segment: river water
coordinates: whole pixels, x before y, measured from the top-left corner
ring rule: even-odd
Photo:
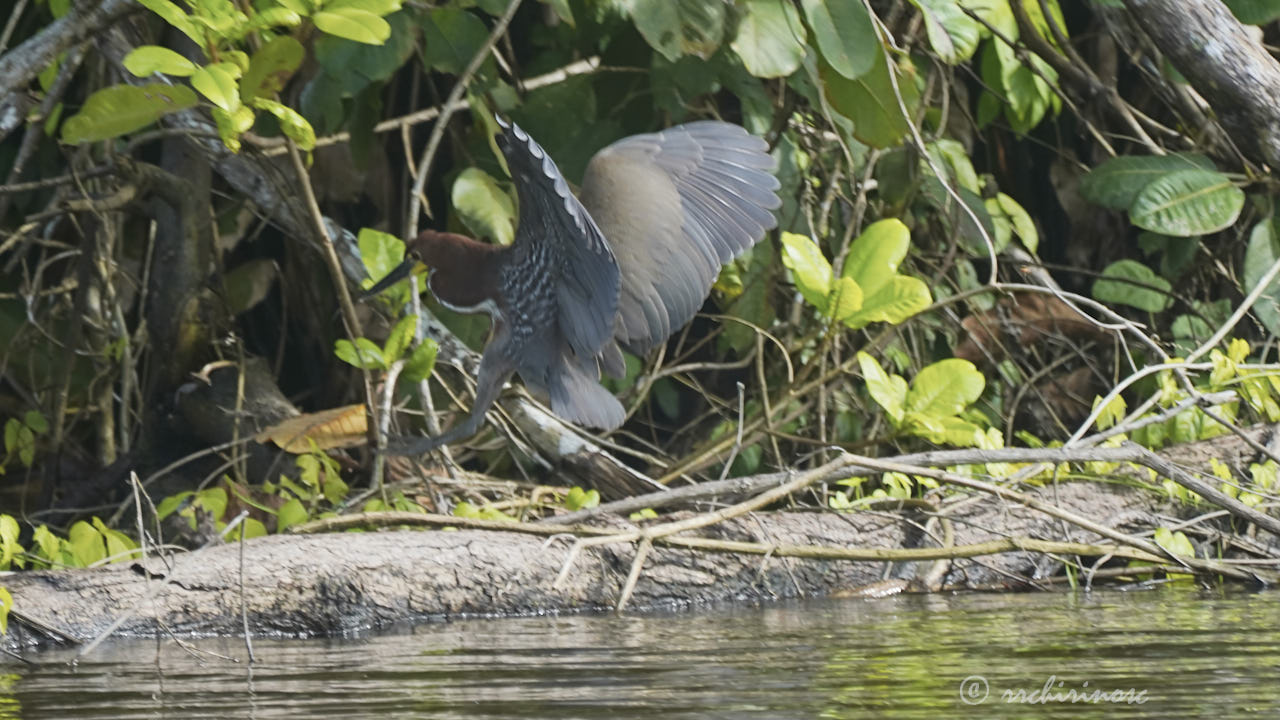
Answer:
[[[342,639],[297,640],[255,638],[256,663],[249,667],[241,639],[200,639],[183,648],[172,640],[124,640],[107,642],[72,667],[70,649],[31,654],[34,666],[0,662],[0,718],[439,718],[476,719],[773,718],[1226,718],[1249,714],[1280,718],[1280,594],[1165,587],[1138,591],[1096,591],[1090,594],[985,594],[825,600],[701,609],[692,612],[454,621]]]

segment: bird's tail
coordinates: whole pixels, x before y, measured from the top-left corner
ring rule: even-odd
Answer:
[[[559,417],[578,424],[604,430],[612,430],[621,425],[625,418],[625,412],[618,400],[599,383],[595,360],[588,360],[589,366],[585,367],[571,358],[567,358],[558,374],[552,378],[548,388],[552,409]]]

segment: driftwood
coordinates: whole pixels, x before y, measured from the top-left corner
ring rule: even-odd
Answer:
[[[600,610],[616,605],[636,551],[630,542],[583,549],[557,584],[572,542],[564,535],[461,529],[270,536],[236,544],[221,545],[164,559],[156,557],[89,570],[20,573],[5,578],[16,608],[3,646],[12,651],[52,641],[86,643],[109,631],[126,635],[243,633],[299,636],[342,633],[407,621],[477,615],[509,615]],[[760,513],[729,520],[707,529],[703,546],[729,540],[773,548],[772,553],[727,552],[716,547],[682,547],[683,535],[652,548],[632,596],[632,608],[657,608],[731,600],[755,600],[905,589],[916,585],[946,557],[940,588],[1033,587],[1059,562],[1041,552],[1023,551],[964,558],[967,546],[989,554],[980,543],[1023,543],[1045,550],[1030,538],[1061,537],[1081,544],[1103,540],[1092,532],[1064,531],[1057,519],[989,496],[953,514],[953,547],[945,548],[922,531],[928,517],[913,508],[897,511]],[[1152,494],[1125,487],[1079,481],[1028,493],[1062,508],[1119,527],[1129,523],[1148,525],[1165,503]],[[804,548],[859,548],[866,560],[797,557]],[[889,559],[904,549],[927,548],[899,563]],[[1104,555],[1097,547],[1060,544],[1063,549]],[[601,528],[579,528],[579,534],[607,531]],[[1121,557],[1126,548],[1110,547]]]

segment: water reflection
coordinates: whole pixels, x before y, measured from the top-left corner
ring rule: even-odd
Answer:
[[[246,656],[241,640],[210,639],[191,642],[194,654],[170,640],[108,642],[73,670],[64,663],[74,653],[56,650],[36,656],[36,667],[0,666],[0,718],[270,718],[293,717],[555,718],[756,718],[1137,717],[1161,718],[1280,710],[1280,638],[1274,594],[1202,595],[1188,589],[1080,595],[973,595],[818,601],[680,614],[463,621],[343,640],[255,640],[258,662],[252,669],[226,659]],[[1048,682],[1053,692],[1145,691],[1143,704],[1040,702],[1009,704],[1002,697],[1037,700]],[[961,699],[961,680],[979,676],[988,694],[983,699],[972,685],[969,706]]]

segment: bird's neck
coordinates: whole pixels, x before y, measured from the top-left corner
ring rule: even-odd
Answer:
[[[429,231],[419,237],[418,251],[422,261],[431,271],[428,286],[437,299],[451,309],[461,312],[486,312],[497,314],[500,297],[499,270],[506,254],[503,247],[477,242],[461,235]]]

